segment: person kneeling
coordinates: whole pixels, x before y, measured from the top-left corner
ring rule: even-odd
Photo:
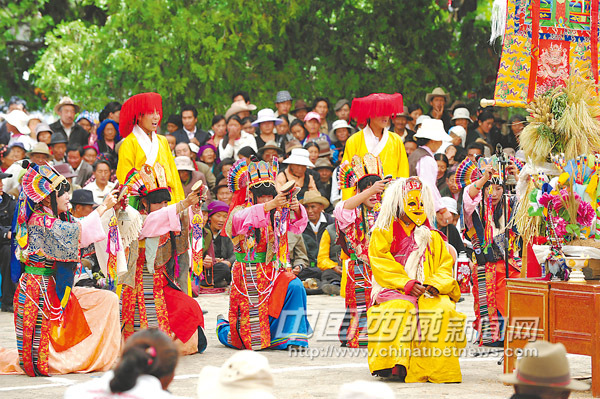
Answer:
[[[460,352],[466,343],[464,329],[466,316],[456,311],[456,303],[460,297],[459,285],[452,276],[453,260],[440,233],[431,229],[430,221],[435,216],[431,192],[416,176],[408,179],[398,179],[388,187],[371,238],[369,253],[373,275],[372,304],[368,311],[368,330],[369,367],[372,375],[385,376],[395,375],[409,382],[425,382],[442,383],[461,382],[462,378],[459,361]]]

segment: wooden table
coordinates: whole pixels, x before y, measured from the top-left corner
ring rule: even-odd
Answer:
[[[508,279],[507,284],[507,324],[505,342],[505,352],[504,373],[510,373],[514,369],[516,357],[515,350],[522,348],[529,342],[542,339],[555,343],[559,342],[564,344],[568,353],[592,356],[592,393],[594,397],[600,397],[600,324],[596,317],[600,314],[600,281],[587,281],[582,283],[566,282],[551,282],[528,279]]]

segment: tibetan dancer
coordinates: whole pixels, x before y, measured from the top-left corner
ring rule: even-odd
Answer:
[[[368,253],[371,231],[376,221],[381,203],[381,195],[384,190],[386,182],[383,178],[383,172],[380,159],[370,154],[366,154],[363,159],[356,155],[352,160],[352,165],[346,161],[339,168],[339,189],[357,188],[357,194],[349,199],[341,201],[336,205],[334,212],[338,241],[342,248],[344,265],[341,290],[345,298],[346,314],[342,323],[339,334],[342,345],[354,348],[367,345],[367,311],[370,300],[372,275]]]
[[[81,258],[81,249],[106,237],[99,218],[117,202],[113,194],[107,195],[102,205],[86,217],[79,220],[74,220],[68,211],[70,183],[50,166],[29,164],[23,177],[13,232],[14,256],[11,263],[13,278],[18,281],[14,302],[15,313],[14,317],[18,351],[21,367],[30,376],[48,375],[52,373],[86,372],[108,370],[118,356],[120,342],[118,297],[113,292],[81,287],[73,287],[74,275]]]
[[[264,162],[251,162],[247,166],[245,160],[239,160],[229,172],[228,185],[234,195],[225,229],[234,244],[236,260],[232,269],[232,283],[228,321],[219,315],[217,325],[217,334],[221,343],[232,348],[258,350],[267,348],[278,349],[308,347],[308,336],[312,331],[306,316],[307,297],[302,283],[290,270],[287,237],[287,231],[300,235],[307,225],[308,218],[305,210],[294,195],[283,187],[283,192],[278,193],[275,188],[278,165],[276,157],[271,164]],[[287,186],[293,191],[294,183],[290,182]]]
[[[369,253],[373,275],[372,304],[368,311],[369,329],[369,367],[372,374],[385,377],[395,376],[408,382],[422,382],[445,383],[461,382],[462,376],[458,356],[466,344],[465,327],[466,316],[456,311],[456,303],[460,297],[460,287],[453,277],[453,260],[443,236],[437,231],[431,229],[430,221],[435,217],[433,199],[429,188],[416,177],[406,179],[402,178],[392,183],[386,190],[380,213],[371,237]]]
[[[121,109],[119,131],[120,135],[123,139],[118,150],[119,160],[116,171],[116,175],[120,183],[124,184],[127,176],[132,168],[140,170],[145,163],[152,166],[158,163],[164,167],[168,186],[171,193],[170,205],[184,199],[184,193],[182,185],[169,144],[165,136],[156,133],[158,127],[162,118],[162,97],[156,93],[142,93],[133,96],[126,101]]]
[[[506,313],[506,262],[505,257],[506,225],[505,214],[512,218],[516,197],[513,197],[509,203],[509,209],[505,210],[504,190],[498,159],[495,155],[490,158],[480,158],[476,164],[467,158],[459,165],[455,177],[457,185],[464,189],[463,204],[466,235],[473,245],[473,288],[475,315],[474,327],[478,333],[479,345],[503,346],[503,318]],[[516,278],[520,276],[521,263],[519,238],[515,228],[508,230],[508,247],[509,278]],[[518,168],[512,160],[506,171],[518,178]]]
[[[126,340],[136,331],[151,327],[157,327],[174,338],[182,355],[205,351],[207,342],[203,331],[204,325],[203,314],[198,302],[183,292],[188,287],[180,287],[177,283],[177,276],[180,271],[180,261],[188,256],[190,221],[203,218],[198,205],[200,197],[200,190],[192,191],[186,199],[168,206],[171,199],[163,166],[157,163],[153,168],[145,164],[140,171],[132,169],[125,180],[131,197],[130,203],[136,204],[137,209],[144,219],[138,240],[132,241],[129,248],[128,271],[118,282],[123,285],[121,314],[123,335]]]

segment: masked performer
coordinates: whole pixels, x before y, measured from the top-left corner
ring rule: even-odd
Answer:
[[[339,202],[334,209],[334,216],[340,244],[344,253],[343,260],[345,265],[342,277],[342,290],[345,296],[346,314],[340,330],[340,339],[342,343],[349,347],[355,348],[367,345],[367,311],[371,290],[371,282],[372,276],[368,254],[368,250],[371,232],[377,218],[381,201],[381,194],[385,187],[381,162],[378,157],[368,154],[363,158],[356,156],[352,159],[352,165],[346,161],[339,168],[339,185],[341,189],[352,188],[357,188],[357,194],[349,199]]]
[[[366,97],[356,98],[351,103],[350,118],[355,119],[359,126],[365,126],[362,130],[349,137],[346,143],[343,161],[352,162],[353,157],[357,155],[362,158],[368,153],[372,154],[380,159],[387,174],[394,178],[409,176],[409,166],[405,148],[402,140],[398,134],[394,134],[388,130],[390,117],[403,113],[403,104],[402,95],[398,93],[392,95],[383,93],[375,93]],[[343,199],[349,199],[355,192],[352,188],[342,190]]]
[[[168,186],[171,191],[171,203],[175,203],[184,199],[184,193],[180,178],[167,139],[162,135],[155,133],[162,118],[162,97],[156,93],[142,93],[133,96],[124,103],[121,109],[119,132],[123,139],[119,149],[119,160],[116,172],[119,183],[124,184],[128,173],[134,168],[139,171],[145,163],[152,167],[158,162],[164,167]]]
[[[120,337],[118,322],[118,297],[113,292],[73,286],[74,275],[81,258],[80,252],[83,247],[105,238],[99,218],[116,203],[115,195],[108,195],[102,205],[82,220],[74,220],[68,211],[70,184],[50,166],[29,164],[22,181],[22,189],[13,228],[13,258],[11,264],[13,279],[18,281],[14,302],[17,345],[21,366],[29,376],[47,375],[51,373],[87,372],[109,369],[118,356]]]
[[[153,168],[145,164],[140,171],[134,169],[127,175],[126,182],[132,202],[144,219],[138,240],[132,241],[129,248],[128,271],[118,283],[123,284],[121,317],[124,339],[129,338],[135,331],[156,326],[169,335],[174,336],[182,354],[201,352],[206,348],[206,339],[203,331],[204,323],[202,312],[198,302],[183,292],[176,280],[182,255],[188,253],[190,228],[190,205],[195,207],[192,219],[202,218],[200,210],[197,206],[200,198],[199,191],[193,191],[187,198],[172,205],[167,205],[171,199],[164,170],[160,164],[156,164]]]
[[[271,164],[264,162],[250,162],[247,167],[245,159],[238,161],[229,172],[228,185],[234,195],[225,229],[234,244],[236,260],[232,269],[232,283],[228,321],[220,316],[217,323],[217,332],[220,342],[232,348],[258,350],[267,348],[280,349],[308,346],[308,334],[312,331],[306,316],[307,296],[301,281],[290,272],[287,233],[301,234],[307,224],[308,218],[305,210],[295,197],[283,192],[278,194],[274,184],[279,162],[275,159]]]
[[[439,383],[460,382],[462,377],[459,362],[460,349],[464,348],[466,341],[464,330],[466,316],[456,311],[456,303],[460,297],[460,287],[453,277],[453,259],[448,250],[443,236],[431,228],[430,221],[435,215],[431,192],[416,176],[408,179],[401,178],[391,184],[386,190],[380,213],[371,237],[369,252],[373,274],[372,305],[368,311],[369,329],[369,368],[374,375],[385,376],[396,375],[408,382],[430,382]]]
[[[502,332],[503,317],[506,313],[506,283],[505,238],[507,221],[505,215],[512,216],[516,197],[512,197],[506,210],[499,162],[495,155],[490,158],[480,158],[476,164],[467,158],[459,166],[455,177],[457,184],[460,188],[466,187],[463,196],[463,204],[466,235],[471,241],[474,252],[473,289],[476,320],[473,327],[478,331],[479,345],[501,346],[503,341]],[[508,248],[509,278],[516,278],[520,276],[521,259],[519,252],[519,238],[515,228],[508,230]],[[506,171],[518,178],[518,168],[512,161]]]

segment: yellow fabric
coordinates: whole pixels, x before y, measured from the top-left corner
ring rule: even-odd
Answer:
[[[330,259],[329,255],[331,240],[329,233],[326,229],[323,233],[319,246],[317,261],[317,266],[322,270],[326,270],[331,269],[337,266],[337,262]]]
[[[379,155],[382,162],[383,170],[385,175],[390,175],[394,178],[403,177],[409,177],[409,166],[405,148],[402,140],[399,135],[389,131],[389,136],[384,148]],[[352,135],[347,141],[342,161],[347,161],[351,162],[353,156],[358,155],[363,158],[368,152],[364,138],[364,134],[362,130]],[[354,195],[355,189],[345,189],[342,193],[343,201]]]
[[[368,311],[369,339],[368,343],[369,355],[368,361],[371,372],[392,368],[396,365],[404,365],[407,370],[406,382],[431,382],[436,383],[461,382],[462,378],[459,361],[460,350],[466,346],[465,325],[466,316],[456,311],[455,301],[461,296],[458,284],[452,277],[453,260],[441,236],[434,231],[424,258],[424,284],[433,286],[439,290],[439,295],[429,298],[422,296],[418,299],[420,334],[417,328],[417,317],[414,305],[407,300],[395,299],[372,306]],[[393,236],[393,230],[391,226],[389,230],[374,229],[369,248],[373,278],[382,287],[398,290],[403,293],[405,284],[411,280],[400,263],[396,262],[390,252]]]
[[[116,173],[119,183],[123,184],[127,175],[133,168],[140,169],[146,162],[146,157],[144,152],[133,134],[129,134],[123,141],[119,150],[119,160]],[[170,149],[167,139],[161,135],[157,135],[159,142],[159,148],[156,162],[161,164],[165,170],[168,186],[171,190],[171,199],[170,204],[177,203],[185,198],[183,189],[179,175],[175,165],[173,156]]]

